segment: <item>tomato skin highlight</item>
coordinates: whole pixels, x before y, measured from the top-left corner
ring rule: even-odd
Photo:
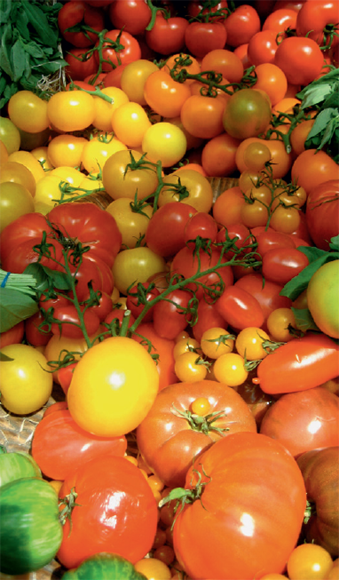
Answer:
[[[325,335],[308,334],[300,338],[297,338],[281,346],[267,356],[259,365],[257,371],[260,387],[266,393],[274,394],[287,393],[311,389],[339,375],[339,347],[332,339]]]

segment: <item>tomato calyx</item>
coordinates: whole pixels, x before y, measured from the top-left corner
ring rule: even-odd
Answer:
[[[172,403],[172,408],[171,412],[176,415],[186,420],[189,424],[191,429],[195,431],[201,432],[207,436],[211,431],[219,433],[221,435],[225,432],[229,431],[228,427],[223,428],[215,426],[213,423],[218,420],[226,416],[226,413],[223,411],[217,411],[208,414],[204,416],[198,415],[188,410],[182,411],[178,409]]]
[[[76,499],[78,495],[75,490],[75,488],[72,488],[69,494],[59,500],[59,509],[64,506],[60,511],[59,516],[60,523],[64,526],[67,520],[70,522],[70,527],[69,536],[72,529],[72,520],[71,516],[72,516],[73,509],[77,506],[81,507],[81,504],[76,503]]]
[[[306,504],[306,508],[304,514],[304,518],[303,523],[306,524],[307,524],[312,517],[316,515],[316,503],[313,501],[307,499]]]
[[[285,342],[278,342],[270,340],[265,339],[261,344],[261,346],[268,355],[272,353],[277,349],[282,346],[286,344]],[[264,359],[247,360],[246,355],[246,351],[245,349],[244,358],[244,368],[249,372],[257,368]],[[255,379],[251,379],[254,384],[259,384],[253,380]]]

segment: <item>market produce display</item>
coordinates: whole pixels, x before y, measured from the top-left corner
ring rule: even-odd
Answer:
[[[339,580],[339,74],[339,2],[319,0],[61,0],[1,0],[0,21],[0,579],[39,580]]]

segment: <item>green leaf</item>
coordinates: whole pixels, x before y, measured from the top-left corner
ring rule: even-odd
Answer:
[[[65,290],[67,291],[71,289],[71,285],[69,280],[66,274],[62,272],[56,271],[37,263],[32,263],[27,266],[24,271],[24,274],[28,274],[33,275],[35,279],[37,284],[36,288],[38,292],[42,292],[49,288],[54,288],[60,290]]]
[[[17,39],[12,48],[11,57],[13,72],[13,81],[16,82],[21,78],[25,70],[26,64],[26,56],[24,48],[22,43],[20,39]]]
[[[35,4],[26,0],[21,0],[22,7],[23,7],[27,15],[29,21],[32,26],[35,30],[39,37],[42,43],[48,47],[56,48],[58,40],[54,30],[50,26],[46,17],[45,13]]]
[[[309,330],[320,331],[320,330],[315,323],[313,319],[309,310],[307,309],[297,309],[292,307],[291,309],[294,315],[296,327],[303,332],[305,332]]]
[[[338,251],[339,253],[339,234],[338,236],[331,238],[329,246],[331,250]]]
[[[301,105],[301,109],[312,107],[324,101],[325,97],[332,92],[332,88],[328,85],[323,86],[315,87],[309,89],[309,92],[305,96],[302,101]]]
[[[285,296],[289,298],[293,301],[306,289],[313,274],[323,265],[328,262],[339,258],[339,253],[335,252],[327,252],[316,249],[320,252],[324,254],[315,259],[296,276],[287,283],[280,292],[280,296]],[[313,250],[316,248],[311,248],[304,246],[300,246],[298,249],[308,256],[307,251],[312,256],[309,250]]]
[[[29,21],[27,15],[24,11],[20,11],[17,15],[16,22],[15,20],[16,27],[21,37],[25,40],[29,41],[30,39],[30,33],[28,27]]]
[[[4,362],[13,361],[14,359],[4,354],[0,351],[0,362]]]
[[[11,13],[13,9],[11,0],[1,0],[0,5],[0,25],[8,23],[11,19]]]
[[[27,319],[38,311],[38,306],[34,299],[18,290],[4,288],[0,288],[0,333],[5,332],[23,320]]]
[[[1,36],[0,59],[0,66],[3,71],[13,80],[13,72],[11,67],[10,58],[10,48],[12,41],[12,34],[11,27],[8,23],[1,32]]]

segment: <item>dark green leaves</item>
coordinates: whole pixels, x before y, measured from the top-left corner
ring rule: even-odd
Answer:
[[[34,299],[28,295],[22,293],[21,291],[4,288],[0,288],[0,333],[5,332],[23,320],[27,319],[38,311],[38,306]]]
[[[53,74],[68,63],[63,59],[59,46],[61,39],[58,24],[58,13],[63,4],[52,4],[45,1],[35,0],[24,0],[20,2],[11,0],[0,0],[0,108],[4,107],[12,95],[18,91],[24,89],[38,92],[37,85],[42,78]]]

